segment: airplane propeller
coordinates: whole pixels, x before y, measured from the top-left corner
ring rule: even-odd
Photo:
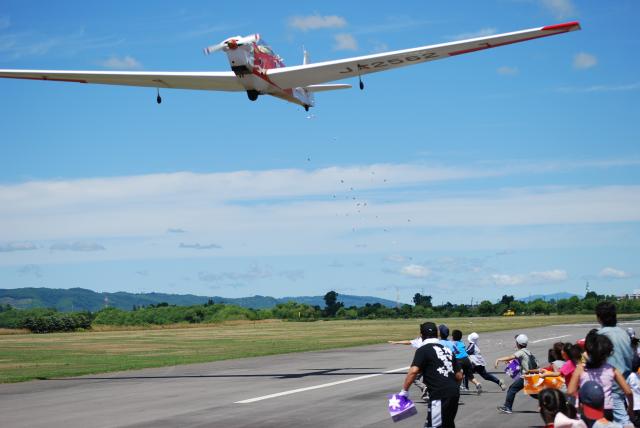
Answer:
[[[204,48],[204,52],[206,55],[222,50],[232,50],[236,49],[241,46],[257,42],[260,38],[259,34],[253,34],[245,37],[237,36],[229,38],[217,44]]]

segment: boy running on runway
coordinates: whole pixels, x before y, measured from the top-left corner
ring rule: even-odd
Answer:
[[[502,413],[512,414],[512,408],[515,397],[524,387],[524,379],[523,374],[527,373],[528,370],[538,368],[537,360],[527,348],[528,338],[525,334],[520,334],[515,337],[516,343],[517,351],[510,355],[496,359],[495,364],[495,368],[497,368],[500,362],[507,362],[517,358],[520,363],[520,377],[512,383],[508,390],[504,404],[503,406],[498,406],[497,410]]]
[[[466,351],[466,347],[462,341],[462,332],[459,330],[453,330],[452,336],[455,352],[454,350],[454,355],[459,362],[464,373],[465,387],[468,385],[468,381],[471,381],[476,387],[476,391],[479,396],[482,392],[482,386],[475,378],[473,374],[473,367]]]
[[[437,337],[438,332],[435,324],[431,322],[425,322],[421,327],[421,334],[424,344],[416,351],[413,361],[405,379],[402,390],[399,395],[407,396],[409,388],[418,374],[422,373],[424,382],[426,383],[429,394],[429,398],[427,402],[427,417],[424,427],[429,428],[455,428],[455,417],[457,413],[460,393],[459,388],[459,383],[462,379],[462,374],[458,362],[449,348],[441,345]]]
[[[500,387],[503,392],[506,388],[504,382],[492,374],[486,371],[486,362],[481,353],[478,342],[479,342],[479,335],[473,331],[468,337],[469,344],[466,350],[470,360],[473,366],[474,372],[478,374],[486,380],[496,383]]]

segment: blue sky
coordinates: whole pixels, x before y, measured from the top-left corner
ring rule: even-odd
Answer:
[[[83,287],[98,291],[163,292],[236,297],[256,294],[277,296],[320,295],[332,289],[344,294],[373,295],[409,302],[416,291],[432,295],[435,302],[457,302],[563,291],[582,293],[587,280],[595,291],[622,295],[640,287],[640,62],[640,32],[635,21],[640,12],[638,1],[500,0],[483,2],[403,2],[401,8],[388,1],[369,7],[337,1],[256,3],[249,8],[192,1],[110,2],[86,6],[86,2],[3,1],[0,5],[0,68],[102,70],[227,71],[228,62],[222,53],[204,57],[201,49],[231,36],[259,32],[290,66],[302,63],[302,45],[316,62],[579,20],[584,30],[366,76],[364,92],[356,89],[319,94],[311,114],[294,105],[264,96],[252,104],[243,93],[162,90],[163,104],[156,105],[154,89],[0,79],[0,287]]]

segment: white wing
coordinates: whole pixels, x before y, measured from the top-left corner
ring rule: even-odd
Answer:
[[[325,62],[315,63],[269,70],[268,75],[269,79],[281,88],[303,87],[371,73],[378,72],[477,51],[569,32],[579,30],[581,25],[577,22],[565,23],[502,34],[415,48]]]
[[[0,69],[0,77],[7,78],[55,81],[133,86],[204,90],[231,91],[245,91],[244,87],[238,83],[238,79],[233,72],[134,72],[116,71],[112,72],[94,71],[67,71],[45,70],[6,70]]]
[[[386,70],[500,46],[573,31],[581,29],[578,21],[479,38],[371,55],[269,70],[268,77],[273,83],[282,88],[308,87],[313,85]],[[204,90],[233,91],[245,91],[233,72],[130,72],[31,70],[0,70],[0,78],[8,78],[133,86],[138,86]],[[317,87],[314,91],[320,91],[322,87]]]

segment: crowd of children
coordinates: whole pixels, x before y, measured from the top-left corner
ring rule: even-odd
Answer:
[[[575,345],[556,343],[549,351],[550,366],[544,369],[542,376],[562,376],[566,384],[566,391],[559,390],[553,394],[566,394],[566,404],[555,405],[546,389],[539,395],[541,414],[547,426],[554,427],[640,427],[640,385],[638,374],[640,359],[635,332],[631,327],[624,330],[617,326],[616,306],[609,302],[601,302],[596,308],[596,315],[602,328],[589,331],[585,338]],[[580,419],[575,419],[576,413],[580,415]]]
[[[536,358],[527,347],[529,338],[523,333],[515,337],[516,352],[497,359],[494,366],[504,363],[509,366],[506,371],[514,379],[507,391],[504,404],[498,406],[498,412],[511,414],[515,397],[525,386],[525,380],[534,372],[546,383],[547,378],[558,378],[557,387],[543,389],[533,397],[539,400],[540,413],[546,427],[559,428],[563,427],[614,428],[640,427],[640,342],[631,328],[624,330],[617,326],[616,310],[615,305],[609,302],[602,302],[596,306],[596,315],[602,328],[589,331],[585,338],[573,343],[555,342],[548,352],[548,365],[540,368]],[[468,345],[462,343],[462,331],[453,329],[451,342],[449,338],[449,329],[444,325],[439,325],[438,332],[440,349],[450,353],[462,380],[460,390],[467,390],[469,381],[474,384],[479,395],[482,391],[482,387],[475,374],[497,385],[504,391],[505,383],[486,371],[486,363],[480,351],[478,334],[474,332],[467,337]],[[419,349],[424,344],[420,337],[411,341],[390,342],[410,344]],[[428,394],[429,384],[422,384],[425,400],[429,400]]]

